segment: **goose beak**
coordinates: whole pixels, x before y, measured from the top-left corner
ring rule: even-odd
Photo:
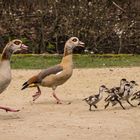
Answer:
[[[105,92],[109,92],[109,89],[107,88],[105,88]]]
[[[23,44],[21,46],[22,51],[23,50],[28,50],[28,46],[27,46]]]
[[[80,40],[78,46],[82,47],[86,47],[84,45],[86,44],[81,41]]]

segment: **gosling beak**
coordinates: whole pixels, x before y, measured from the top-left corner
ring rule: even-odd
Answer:
[[[22,51],[23,50],[28,50],[28,46],[27,46],[23,44],[21,46]]]
[[[84,99],[81,100],[84,101],[88,98],[84,98]]]
[[[80,40],[78,46],[82,47],[86,47],[84,45],[86,44],[81,41]]]
[[[107,88],[105,88],[105,92],[109,92],[109,89]]]

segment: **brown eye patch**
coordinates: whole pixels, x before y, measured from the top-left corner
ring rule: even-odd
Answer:
[[[72,41],[75,42],[78,40],[74,38]]]
[[[14,44],[18,45],[22,42],[19,41],[14,41]]]

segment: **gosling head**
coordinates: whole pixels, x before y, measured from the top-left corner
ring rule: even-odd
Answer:
[[[128,83],[128,82],[125,78],[121,79],[120,84],[120,85],[124,85]]]
[[[139,85],[135,82],[137,81],[130,81],[130,83],[129,83],[131,87],[134,87]]]
[[[109,90],[105,85],[101,85],[99,89],[100,92],[104,92],[102,91],[107,92]]]

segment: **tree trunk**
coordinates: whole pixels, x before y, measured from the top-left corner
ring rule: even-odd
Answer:
[[[118,54],[120,54],[122,50],[122,37],[119,37],[119,47]]]
[[[45,48],[44,37],[44,25],[43,21],[44,15],[42,15],[41,18],[41,25],[40,32],[41,36],[40,41],[40,46],[41,48],[40,49],[41,53],[45,52]]]

